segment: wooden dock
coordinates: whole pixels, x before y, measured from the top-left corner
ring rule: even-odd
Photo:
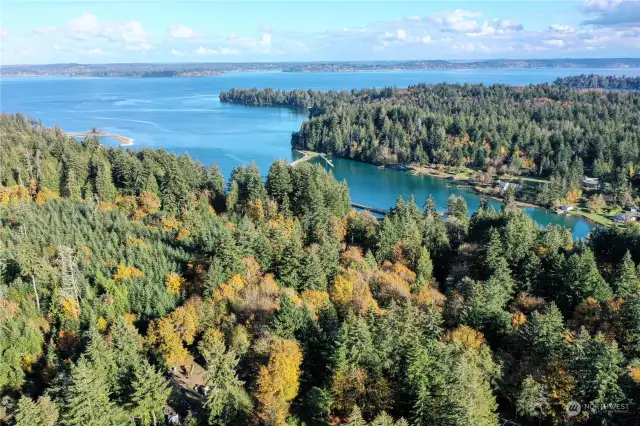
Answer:
[[[308,161],[312,159],[317,157],[321,157],[325,161],[326,161],[329,166],[334,167],[333,163],[326,157],[326,154],[311,151],[295,150],[297,152],[303,155],[303,157],[299,159],[292,161],[290,164],[291,167],[295,167],[300,164]]]
[[[352,202],[351,205],[353,208],[361,210],[365,210],[378,214],[383,215],[383,216],[389,213],[389,211],[370,206]]]
[[[291,167],[295,167],[300,164],[304,162],[308,161],[320,155],[319,153],[310,151],[294,150],[297,152],[303,155],[304,156],[300,158],[291,162],[290,165]]]

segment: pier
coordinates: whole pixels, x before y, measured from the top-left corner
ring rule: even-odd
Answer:
[[[354,208],[361,210],[365,210],[378,214],[383,215],[383,216],[389,213],[389,211],[387,210],[381,209],[374,207],[361,204],[352,202],[351,205]]]
[[[317,157],[321,157],[330,167],[334,167],[333,163],[326,157],[326,154],[311,151],[295,150],[297,152],[303,155],[303,157],[299,159],[292,161],[290,164],[291,167],[295,167],[300,164],[308,161],[312,159]]]

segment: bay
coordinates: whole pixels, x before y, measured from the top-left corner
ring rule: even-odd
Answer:
[[[180,154],[186,153],[205,164],[218,163],[227,176],[235,165],[255,162],[265,175],[272,161],[281,158],[291,160],[297,154],[290,149],[290,133],[299,128],[305,116],[285,108],[251,107],[220,103],[219,92],[231,88],[270,87],[288,90],[297,88],[323,90],[334,90],[390,86],[403,87],[419,83],[470,83],[522,85],[555,81],[557,77],[589,73],[636,76],[640,75],[640,69],[475,69],[471,70],[332,73],[232,73],[214,77],[182,78],[22,78],[0,79],[0,111],[12,113],[19,112],[40,120],[47,126],[58,125],[68,133],[87,132],[94,126],[107,133],[134,138],[134,148],[160,148]],[[335,159],[334,173],[338,179],[347,181],[352,199],[356,202],[386,209],[393,205],[399,194],[406,198],[413,193],[420,205],[430,193],[435,196],[439,209],[445,209],[447,198],[452,194],[464,196],[472,213],[479,205],[479,196],[467,190],[451,187],[447,181],[430,177],[417,176],[342,159]],[[593,227],[584,218],[560,216],[541,208],[525,208],[526,212],[542,226],[559,224],[570,228],[575,238],[583,238]],[[114,140],[104,139],[104,144],[116,144]]]

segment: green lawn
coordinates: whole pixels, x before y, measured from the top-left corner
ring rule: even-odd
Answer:
[[[596,223],[606,226],[614,226],[617,224],[613,220],[608,217],[601,214],[593,213],[589,212],[585,210],[576,209],[571,213],[574,214],[580,215],[589,219]]]

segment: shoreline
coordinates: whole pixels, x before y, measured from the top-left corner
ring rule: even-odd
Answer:
[[[425,176],[445,180],[456,175],[444,172],[437,171],[436,173],[431,173],[426,170],[433,170],[432,168],[421,166],[409,166],[402,170],[395,169],[391,166],[365,162],[350,158],[335,156],[338,158],[368,164],[375,167],[407,173],[416,176]],[[574,212],[563,213],[564,216],[573,216],[583,219],[593,226],[603,226],[608,227],[616,225],[614,224],[606,224],[595,220],[585,215]],[[527,207],[541,209],[551,213],[558,214],[556,211],[550,208],[527,202],[515,200],[515,205],[520,208]],[[497,201],[504,202],[505,199],[492,194],[481,193],[474,184],[472,189],[475,195],[479,197],[485,197]],[[310,153],[316,153],[315,157],[322,154],[314,151],[304,151]],[[299,152],[302,151],[295,148],[291,148]],[[458,185],[451,185],[456,187]]]
[[[100,132],[87,132],[83,133],[63,133],[67,136],[71,138],[82,137],[104,137],[116,139],[120,142],[120,146],[126,147],[134,145],[134,139],[125,136],[109,134],[104,133]]]

